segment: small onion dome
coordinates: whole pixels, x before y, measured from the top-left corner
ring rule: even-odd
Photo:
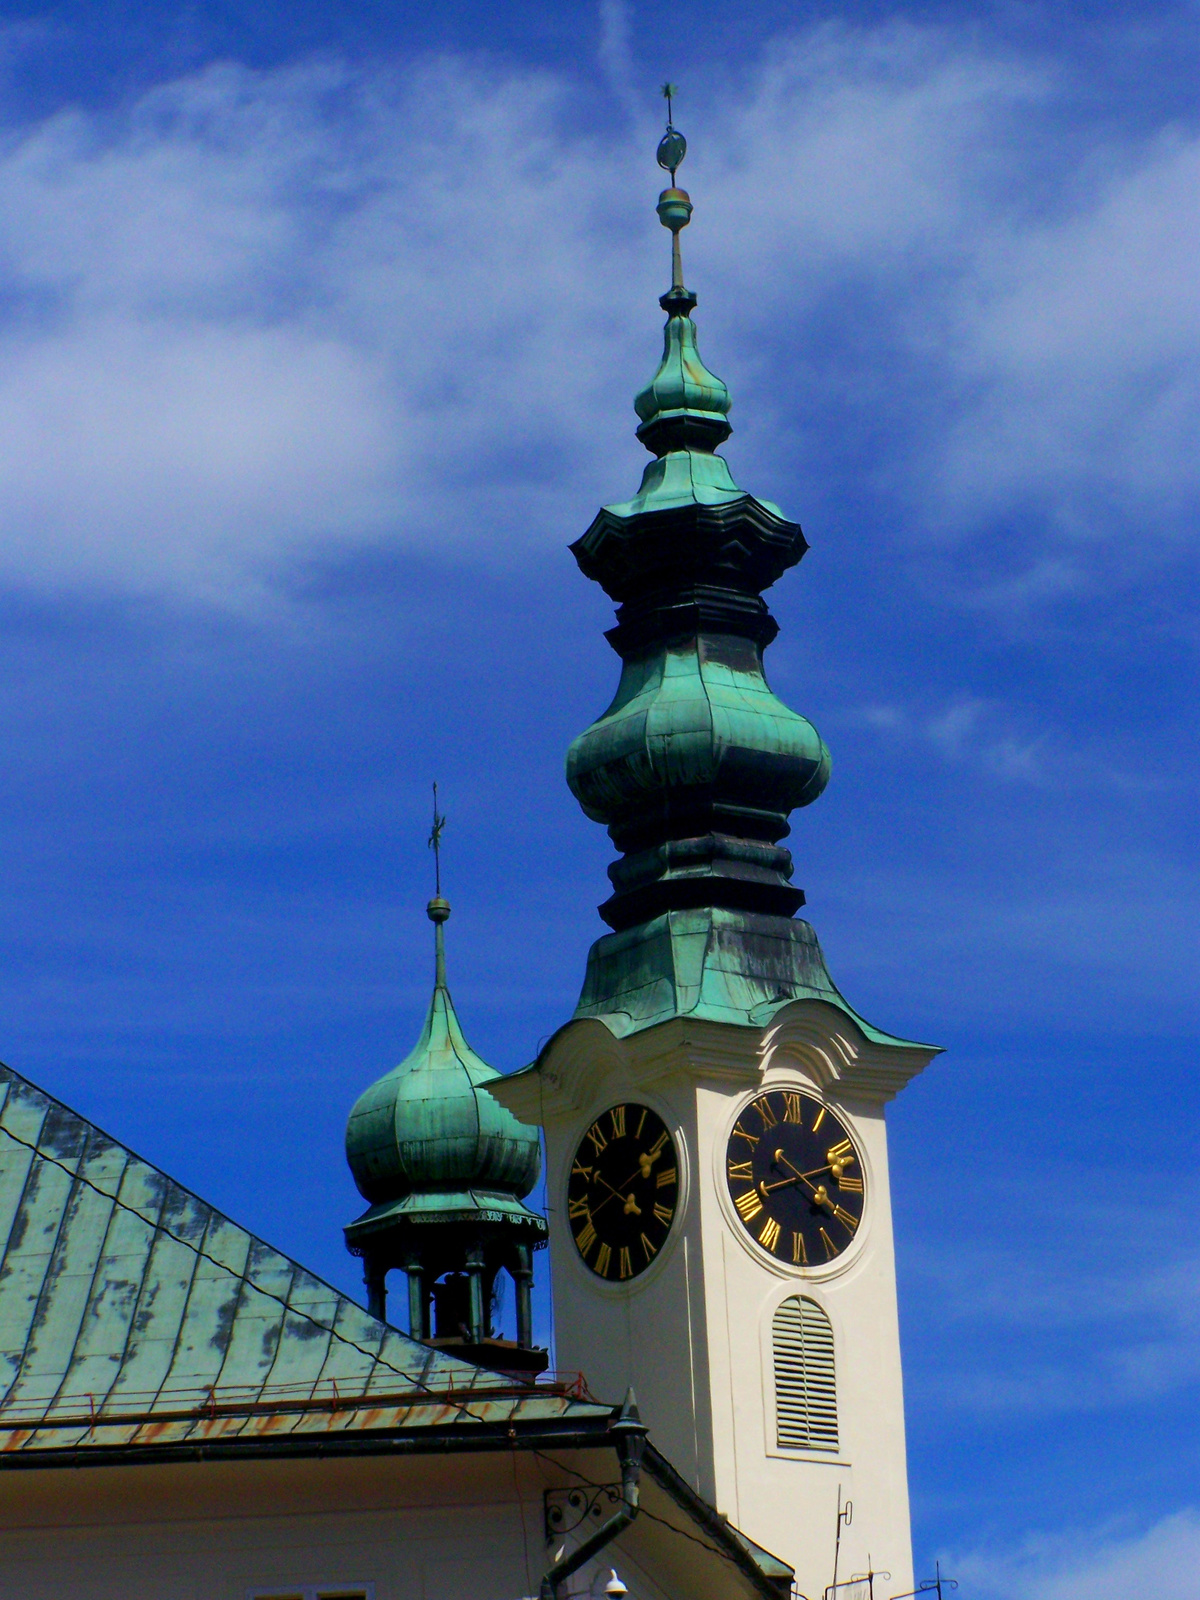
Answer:
[[[538,1130],[521,1123],[487,1093],[486,1084],[501,1075],[471,1050],[463,1035],[446,982],[443,927],[451,908],[439,895],[427,908],[436,928],[436,983],[420,1038],[407,1058],[362,1094],[351,1111],[346,1132],[346,1156],[359,1191],[377,1210],[413,1212],[427,1216],[440,1210],[525,1214],[519,1202],[535,1185],[541,1168]]]

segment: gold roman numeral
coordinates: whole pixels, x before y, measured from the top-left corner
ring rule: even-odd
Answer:
[[[677,1169],[674,1167],[664,1169],[657,1175],[656,1182],[656,1187],[660,1188],[674,1186],[677,1181]]]
[[[573,1200],[568,1197],[568,1209],[569,1217],[574,1218],[587,1217],[590,1213],[589,1200],[585,1197],[580,1199]]]
[[[780,1225],[775,1219],[768,1217],[764,1223],[758,1236],[758,1241],[768,1250],[773,1252],[779,1239],[781,1230]]]
[[[648,1153],[651,1162],[656,1161],[662,1153],[666,1145],[669,1135],[665,1130],[650,1149]]]
[[[731,1137],[739,1137],[747,1141],[752,1148],[756,1146],[762,1136],[753,1134],[743,1128],[740,1123],[735,1126]]]
[[[595,1154],[600,1154],[607,1148],[608,1140],[604,1135],[597,1121],[588,1131],[586,1137],[593,1146]]]
[[[610,1112],[610,1119],[613,1138],[623,1138],[626,1134],[626,1106],[621,1105],[612,1108]]]
[[[863,1179],[859,1178],[843,1176],[837,1179],[840,1190],[855,1193],[862,1193],[864,1189]]]
[[[767,1096],[763,1097],[753,1103],[762,1121],[764,1130],[777,1125],[777,1119]]]
[[[784,1121],[791,1124],[802,1125],[801,1097],[799,1093],[789,1091],[785,1091],[783,1096],[784,1100]]]
[[[594,1167],[582,1165],[577,1159],[572,1166],[571,1172],[572,1176],[577,1176],[582,1177],[586,1181],[590,1181],[594,1172]]]
[[[601,1244],[595,1266],[597,1273],[603,1276],[607,1276],[611,1258],[611,1248],[606,1244]]]
[[[753,1183],[753,1167],[750,1161],[736,1163],[731,1161],[727,1165],[727,1177],[729,1181],[741,1180],[749,1183]]]
[[[640,1137],[642,1133],[648,1112],[646,1108],[642,1108],[641,1115],[635,1133],[635,1137]]]
[[[655,1252],[655,1248],[649,1241],[644,1233],[640,1233],[640,1241],[644,1252],[645,1260],[648,1262],[653,1256]]]
[[[735,1206],[739,1214],[745,1222],[749,1222],[761,1212],[763,1208],[759,1194],[751,1188],[735,1199]]]
[[[629,1248],[621,1247],[619,1253],[619,1270],[618,1274],[621,1279],[629,1278],[632,1274],[632,1267]]]
[[[792,1235],[792,1264],[808,1265],[808,1261],[805,1241],[802,1234],[794,1231]]]
[[[832,1162],[844,1160],[848,1157],[853,1158],[853,1145],[849,1139],[844,1139],[826,1152],[827,1161]]]
[[[837,1253],[837,1248],[823,1227],[819,1229],[820,1236],[826,1251],[826,1260],[832,1259]]]
[[[656,1203],[653,1209],[653,1215],[655,1219],[664,1225],[669,1226],[672,1220],[673,1212],[665,1206],[660,1203]]]
[[[821,1106],[814,1121],[812,1130],[815,1134],[819,1130],[827,1115],[827,1107]]]
[[[596,1242],[598,1236],[590,1217],[583,1229],[575,1236],[578,1249],[585,1260],[592,1247]]]
[[[841,1206],[834,1206],[833,1216],[838,1220],[852,1233],[857,1229],[859,1220]]]

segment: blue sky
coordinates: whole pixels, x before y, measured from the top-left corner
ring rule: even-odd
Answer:
[[[784,632],[767,657],[774,686],[831,744],[834,779],[792,830],[798,877],[836,979],[879,1026],[948,1046],[891,1118],[919,1570],[939,1555],[977,1597],[1104,1600],[1152,1585],[1200,1595],[1200,1230],[1197,1226],[1197,509],[1200,504],[1200,17],[1187,5],[691,5],[594,4],[408,7],[348,4],[10,5],[0,10],[0,833],[0,1056],[343,1287],[358,1287],[339,1232],[358,1206],[340,1151],[349,1103],[413,1042],[430,981],[428,783],[443,787],[452,985],[471,1043],[500,1068],[519,1066],[574,1006],[610,851],[564,788],[562,754],[616,683],[607,604],[566,553],[601,501],[627,498],[642,468],[630,401],[657,361],[667,248],[653,213],[659,81],[676,78],[696,220],[683,238],[705,359],[732,387],[734,475],[802,521],[813,549],[770,596]]]

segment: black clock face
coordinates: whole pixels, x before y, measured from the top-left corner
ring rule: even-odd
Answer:
[[[813,1096],[793,1090],[773,1090],[758,1096],[743,1109],[727,1143],[726,1173],[729,1192],[741,1224],[758,1244],[779,1261],[798,1268],[820,1266],[840,1255],[852,1243],[861,1222],[865,1198],[864,1170],[853,1140],[839,1119]]]
[[[581,1140],[572,1163],[567,1192],[568,1221],[578,1251],[589,1268],[600,1277],[616,1281],[632,1279],[646,1269],[664,1244],[676,1211],[679,1190],[677,1154],[669,1131],[660,1117],[647,1107],[631,1102],[610,1107],[595,1120]]]

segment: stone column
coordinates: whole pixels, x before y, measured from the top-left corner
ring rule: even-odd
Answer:
[[[518,1245],[515,1253],[516,1261],[511,1273],[515,1287],[517,1342],[521,1348],[529,1349],[533,1346],[531,1293],[533,1275],[530,1246]]]
[[[404,1263],[408,1282],[408,1305],[409,1329],[411,1337],[419,1341],[424,1341],[428,1338],[425,1278],[422,1262],[419,1257],[409,1256]]]
[[[382,1321],[386,1319],[386,1266],[377,1258],[367,1255],[364,1259],[364,1278],[367,1294],[367,1310],[370,1315]]]
[[[484,1340],[486,1329],[484,1310],[483,1282],[484,1262],[482,1245],[474,1245],[468,1248],[465,1261],[469,1290],[469,1333],[471,1342],[478,1344]]]

